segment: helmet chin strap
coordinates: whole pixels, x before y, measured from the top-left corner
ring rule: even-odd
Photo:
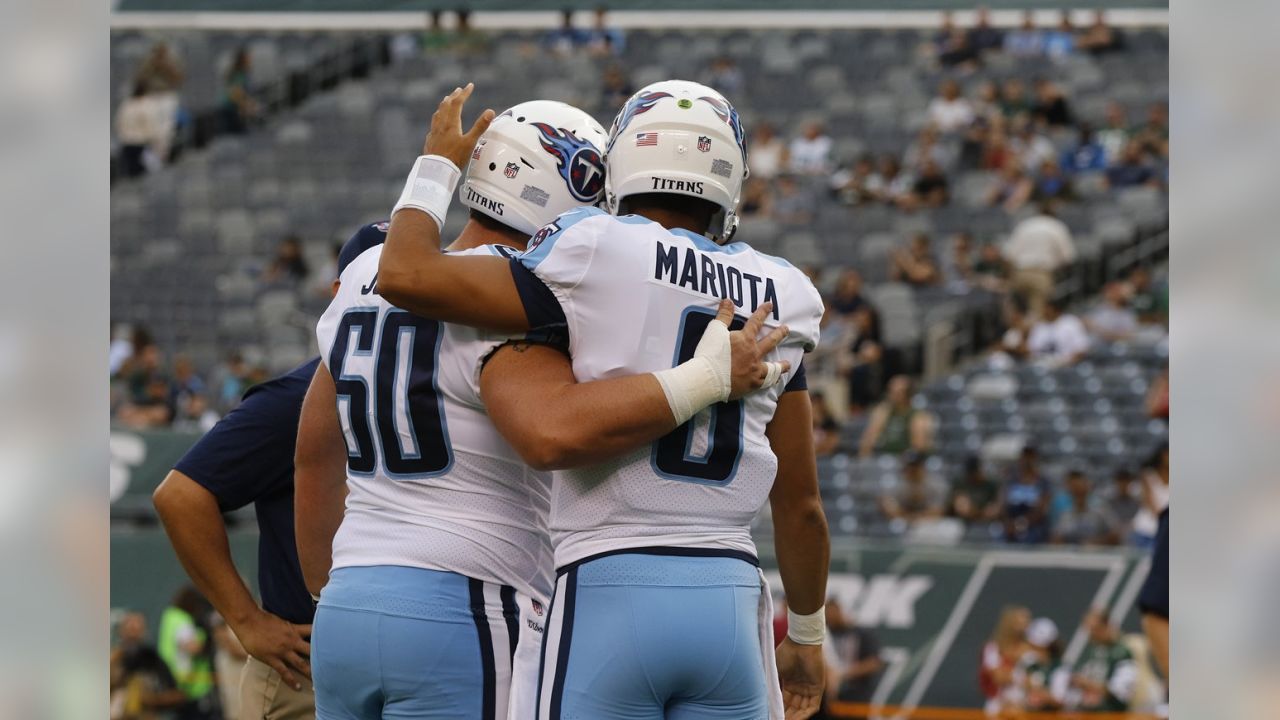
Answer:
[[[731,212],[722,207],[711,219],[710,228],[720,228],[719,233],[707,232],[708,238],[722,246],[732,241],[738,227],[739,219],[736,212]]]

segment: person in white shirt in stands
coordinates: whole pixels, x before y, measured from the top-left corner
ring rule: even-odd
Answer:
[[[968,100],[961,96],[959,84],[953,79],[947,79],[940,84],[939,95],[929,103],[927,112],[931,124],[944,134],[950,134],[966,128],[974,121],[974,111]]]
[[[1105,341],[1124,341],[1132,339],[1139,326],[1137,314],[1131,306],[1126,286],[1121,282],[1110,282],[1104,288],[1102,302],[1086,315],[1085,322],[1090,332],[1096,337]]]
[[[143,84],[137,83],[130,97],[122,102],[116,111],[115,126],[117,139],[120,144],[120,158],[124,175],[131,177],[144,174],[159,163],[152,149],[159,137],[154,108]]]
[[[1026,297],[1029,312],[1038,318],[1043,311],[1046,299],[1051,295],[1054,285],[1054,273],[1061,267],[1069,264],[1075,260],[1077,255],[1070,230],[1065,223],[1055,217],[1050,203],[1042,203],[1038,213],[1019,222],[1014,228],[1004,248],[1004,254],[1012,269],[1010,290]]]
[[[1044,303],[1044,312],[1041,320],[1032,326],[1027,342],[1027,349],[1032,360],[1053,367],[1059,367],[1074,364],[1084,357],[1090,346],[1089,336],[1082,321],[1075,315],[1063,312],[1061,301],[1050,300]]]
[[[748,162],[751,178],[771,179],[780,174],[786,166],[788,161],[788,147],[782,138],[778,137],[773,126],[768,123],[761,123],[753,134],[749,145],[750,151]]]
[[[824,174],[830,170],[830,156],[832,148],[832,139],[825,133],[823,125],[815,121],[805,125],[801,136],[793,139],[790,145],[790,153],[789,163],[791,171],[801,174]]]

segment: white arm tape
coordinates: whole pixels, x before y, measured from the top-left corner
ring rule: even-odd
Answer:
[[[819,610],[808,615],[799,615],[789,610],[787,614],[788,620],[788,638],[797,644],[808,645],[820,645],[824,642],[826,634],[825,608],[820,608]]]
[[[453,162],[439,155],[425,155],[417,158],[409,175],[402,193],[393,210],[392,215],[404,208],[412,208],[425,212],[442,228],[450,204],[461,172]]]
[[[731,392],[732,360],[729,329],[720,320],[712,320],[697,345],[693,358],[675,367],[653,373],[663,389],[677,425],[682,425],[698,412],[714,403],[727,400]]]

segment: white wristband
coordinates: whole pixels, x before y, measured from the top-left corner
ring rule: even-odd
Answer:
[[[393,210],[392,215],[404,208],[412,208],[425,212],[442,228],[450,204],[458,181],[461,175],[459,168],[451,161],[439,155],[425,155],[417,158],[407,180],[401,195]]]
[[[808,615],[799,615],[788,609],[787,615],[788,621],[788,638],[797,644],[808,645],[820,645],[824,642],[826,634],[825,608],[820,608],[819,610]]]
[[[732,359],[729,330],[725,324],[718,320],[712,320],[708,325],[695,350],[693,358],[675,367],[653,373],[662,387],[677,425],[682,425],[698,412],[714,403],[728,400],[732,389],[731,379]]]

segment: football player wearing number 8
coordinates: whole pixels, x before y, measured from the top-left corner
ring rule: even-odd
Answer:
[[[468,158],[469,138],[461,132],[461,107],[472,87],[457,90],[441,105],[395,213],[380,268],[380,286],[387,301],[424,316],[505,332],[529,332],[563,341],[560,347],[509,345],[496,351],[481,375],[481,393],[497,428],[527,460],[537,459],[545,434],[572,433],[624,408],[610,405],[566,425],[545,421],[549,402],[529,379],[553,374],[558,350],[572,357],[572,376],[583,381],[656,372],[673,407],[692,405],[674,429],[650,445],[613,459],[554,473],[550,527],[558,577],[544,635],[537,718],[662,719],[807,718],[819,707],[823,684],[821,648],[829,542],[818,489],[802,354],[816,344],[823,303],[807,277],[789,264],[731,240],[742,183],[747,173],[743,127],[728,100],[710,88],[690,82],[666,81],[643,88],[617,113],[606,158],[605,210],[579,207],[537,231],[525,252],[511,260],[439,253],[439,219],[445,212],[454,167]],[[791,363],[783,382],[737,401],[718,401],[699,413],[706,396],[678,369],[725,298],[745,314],[766,310],[768,324],[791,332],[769,357]],[[789,634],[774,652],[768,595],[748,526],[767,500],[772,504],[778,562],[791,610]]]
[[[344,271],[342,287],[316,328],[322,357],[304,403],[298,437],[296,521],[299,556],[309,591],[320,593],[313,634],[312,665],[319,719],[420,718],[502,720],[513,701],[531,707],[536,686],[538,610],[551,594],[551,549],[546,533],[550,479],[546,472],[529,468],[491,425],[477,383],[483,359],[510,337],[430,320],[394,308],[380,296],[379,247],[362,254]],[[522,248],[533,230],[570,207],[595,200],[602,187],[600,152],[606,134],[587,114],[561,103],[537,101],[514,106],[484,130],[484,123],[471,130],[470,169],[461,194],[472,215],[451,249],[460,256],[502,259]],[[651,374],[555,388],[555,402],[544,406],[539,421],[554,429],[588,417],[592,422],[581,439],[568,434],[547,437],[541,466],[597,462],[648,443],[678,425],[659,378]],[[759,358],[782,338],[777,332],[760,344],[726,328],[733,312],[727,307],[720,322],[710,325],[696,358],[677,371],[708,381],[715,391],[692,410],[760,385],[769,369]],[[572,382],[566,357],[560,362]]]

